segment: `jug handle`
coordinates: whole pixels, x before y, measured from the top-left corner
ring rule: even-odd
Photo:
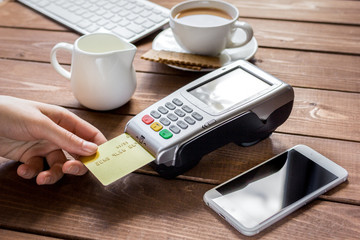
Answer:
[[[71,53],[73,52],[73,45],[68,43],[67,43],[62,42],[57,44],[52,48],[50,56],[51,58],[51,63],[56,71],[61,75],[66,78],[70,80],[71,74],[71,73],[63,68],[58,62],[56,54],[58,50],[62,49],[67,51]]]

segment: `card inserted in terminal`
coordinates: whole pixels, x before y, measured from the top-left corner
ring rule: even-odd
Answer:
[[[124,133],[99,146],[97,153],[91,156],[81,157],[80,159],[96,178],[105,186],[109,185],[117,180],[156,159],[151,154],[135,141],[132,137],[125,133]]]

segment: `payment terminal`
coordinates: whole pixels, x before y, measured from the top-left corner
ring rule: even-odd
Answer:
[[[288,118],[292,109],[294,97],[294,93],[291,86],[268,74],[246,61],[240,60],[209,73],[195,80],[181,88],[144,110],[129,121],[124,130],[148,151],[157,158],[151,163],[155,170],[162,176],[166,178],[172,178],[188,170],[197,164],[204,155],[228,143],[233,142],[242,146],[249,146],[258,142],[267,137]]]

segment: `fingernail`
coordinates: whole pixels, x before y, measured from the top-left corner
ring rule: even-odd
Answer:
[[[70,166],[67,171],[67,173],[72,174],[78,174],[79,171],[79,167],[75,166]]]
[[[19,171],[20,176],[25,177],[28,175],[29,171],[28,171],[24,168],[23,168],[20,170]]]
[[[98,146],[94,143],[86,141],[84,141],[83,144],[82,149],[83,147],[83,150],[89,153],[95,153],[97,150]]]
[[[27,168],[23,168],[19,170],[19,175],[22,177],[28,179],[26,178],[31,178],[32,176],[32,172]]]
[[[49,184],[51,181],[51,177],[48,176],[44,178],[43,184]]]

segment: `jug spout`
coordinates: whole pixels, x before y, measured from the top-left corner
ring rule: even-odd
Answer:
[[[136,46],[132,44],[125,41],[125,40],[120,39],[118,40],[122,41],[121,48],[118,49],[118,51],[116,51],[116,53],[120,59],[121,59],[123,64],[128,67],[132,66],[133,61],[137,50]]]
[[[133,44],[129,45],[127,49],[125,49],[122,53],[123,56],[122,57],[127,60],[127,62],[131,65],[134,59],[136,52],[137,48],[133,45],[131,45]]]

